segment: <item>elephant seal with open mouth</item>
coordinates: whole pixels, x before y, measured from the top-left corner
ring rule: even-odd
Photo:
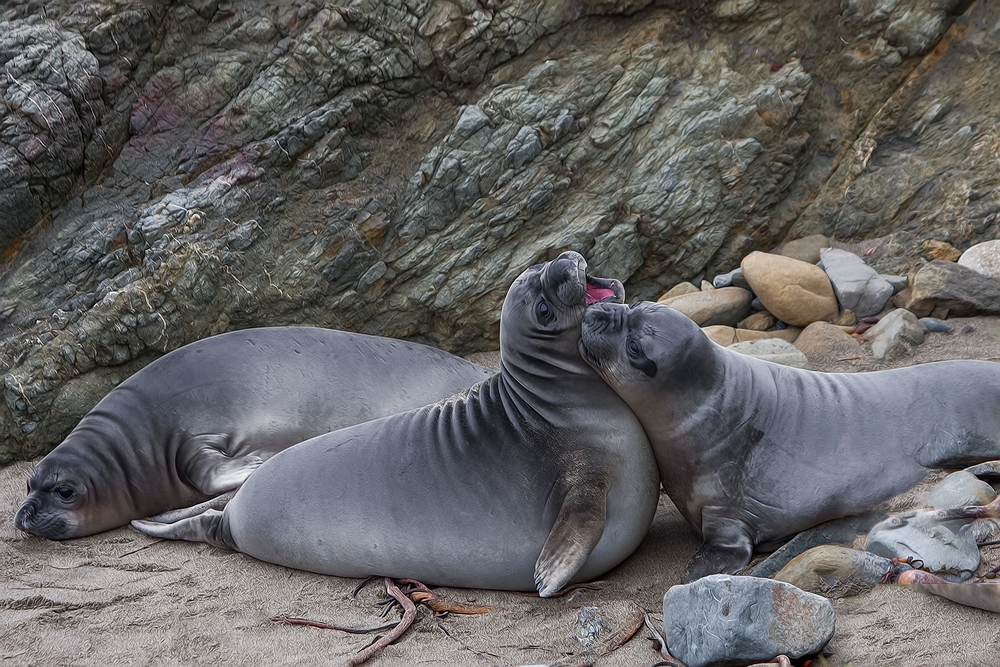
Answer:
[[[634,305],[598,304],[589,308],[582,323],[581,354],[637,414],[653,446],[663,487],[688,522],[703,535],[704,543],[686,570],[685,582],[716,573],[735,573],[748,563],[754,550],[772,547],[802,530],[831,519],[861,513],[920,482],[930,468],[962,467],[976,462],[1000,458],[1000,365],[983,361],[949,361],[870,373],[825,373],[800,370],[752,358],[714,344],[688,317],[665,305],[643,302]]]
[[[187,506],[236,488],[266,457],[316,435],[425,405],[467,388],[492,375],[492,371],[432,347],[399,340],[311,327],[271,327],[236,331],[197,341],[163,356],[121,383],[84,416],[63,442],[34,467],[27,481],[27,497],[14,518],[18,529],[53,541],[85,536],[125,525],[132,520]]]
[[[536,590],[545,598],[571,582],[592,579],[618,564],[636,548],[650,527],[657,503],[659,483],[653,456],[642,427],[625,404],[580,357],[578,344],[585,305],[601,299],[624,300],[621,283],[587,276],[584,258],[567,251],[553,261],[531,267],[514,281],[503,304],[500,324],[501,372],[465,393],[430,406],[313,438],[270,458],[243,485],[222,512],[214,510],[169,525],[136,520],[132,525],[151,536],[207,542],[288,567],[344,577],[388,576],[413,578],[440,585],[511,590]]]

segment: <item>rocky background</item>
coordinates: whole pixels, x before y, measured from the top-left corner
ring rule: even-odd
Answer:
[[[416,339],[462,354],[497,347],[499,303],[510,281],[526,266],[570,247],[587,256],[595,273],[622,278],[632,297],[657,298],[670,286],[731,270],[752,250],[769,250],[789,239],[819,233],[838,241],[863,242],[866,262],[883,274],[906,275],[921,259],[995,238],[1000,227],[1000,4],[986,0],[727,0],[704,3],[685,0],[401,0],[319,1],[10,0],[0,12],[0,356],[0,463],[44,454],[117,382],[166,351],[207,335],[258,325],[311,324]]]

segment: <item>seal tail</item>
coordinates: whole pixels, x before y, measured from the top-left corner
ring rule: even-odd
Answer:
[[[160,523],[155,521],[135,520],[130,523],[134,528],[147,535],[164,539],[181,540],[207,543],[217,547],[229,550],[236,550],[227,522],[222,511],[210,509],[201,514],[171,523]]]

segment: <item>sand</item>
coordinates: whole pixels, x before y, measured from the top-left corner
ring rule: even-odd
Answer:
[[[339,664],[370,641],[371,637],[271,622],[273,616],[291,616],[356,627],[372,627],[384,623],[374,603],[386,596],[380,583],[372,583],[354,600],[349,596],[357,581],[295,571],[201,544],[156,541],[128,528],[66,542],[45,541],[18,533],[11,519],[24,494],[24,482],[31,463],[17,463],[0,471],[0,556],[0,661],[3,665],[122,664]],[[438,593],[457,602],[493,607],[488,615],[435,618],[423,608],[414,627],[368,665],[506,665],[547,664],[570,655],[584,658],[580,615],[599,616],[604,626],[590,652],[601,653],[615,634],[630,626],[640,607],[660,621],[662,594],[679,579],[699,540],[663,495],[654,524],[636,553],[605,577],[603,589],[579,591],[562,598],[543,600],[497,591],[437,589]],[[962,606],[898,586],[880,586],[865,594],[834,601],[838,630],[824,651],[829,666],[1000,665],[1000,616]],[[823,370],[870,370],[950,358],[1000,359],[1000,318],[951,320],[959,328],[971,322],[973,332],[929,336],[925,344],[888,363],[875,362],[866,348],[864,359],[839,362]],[[598,666],[651,665],[660,658],[644,627],[621,648],[595,659]],[[983,548],[984,563],[1000,564],[1000,547]],[[920,496],[919,489],[892,504],[895,509],[913,504]]]

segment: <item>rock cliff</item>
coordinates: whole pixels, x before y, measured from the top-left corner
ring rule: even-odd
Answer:
[[[842,239],[871,239],[874,265],[885,273],[906,273],[927,237],[961,245],[994,237],[1000,205],[1000,140],[994,128],[1000,105],[1000,6],[987,0],[694,1],[682,0],[397,0],[319,1],[13,0],[0,15],[0,364],[4,403],[0,408],[0,464],[47,452],[113,384],[166,351],[211,334],[255,325],[312,324],[422,340],[459,353],[495,347],[500,302],[510,281],[527,265],[569,248],[585,253],[595,273],[620,277],[633,297],[654,298],[676,282],[732,269],[750,249],[768,250],[786,238],[820,232]]]

